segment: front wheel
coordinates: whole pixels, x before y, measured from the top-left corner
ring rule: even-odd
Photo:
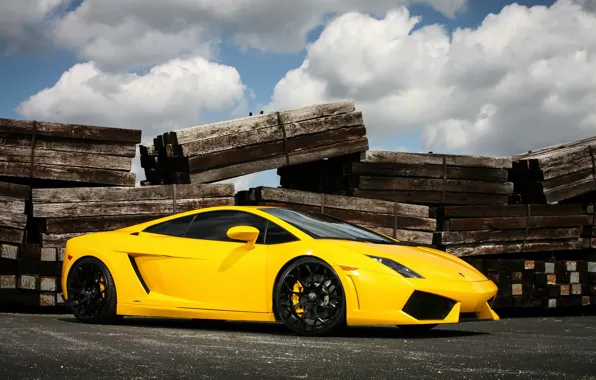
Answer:
[[[336,272],[324,261],[314,258],[307,257],[298,260],[285,269],[281,275],[276,285],[275,298],[276,309],[279,317],[290,330],[300,335],[313,336],[329,335],[346,325],[346,299],[341,282]]]
[[[72,313],[80,322],[91,323],[112,323],[120,318],[116,313],[116,291],[114,281],[108,268],[99,260],[93,257],[86,257],[75,263],[69,272],[67,279],[68,302]]]

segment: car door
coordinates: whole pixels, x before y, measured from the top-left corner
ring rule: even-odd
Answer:
[[[182,237],[173,237],[163,240],[156,248],[156,254],[169,259],[160,261],[160,267],[170,295],[177,298],[178,307],[244,312],[267,312],[267,299],[265,290],[266,278],[267,247],[263,243],[264,233],[267,220],[251,213],[234,210],[220,210],[198,213]],[[249,226],[257,228],[260,233],[256,243],[250,250],[245,242],[233,240],[227,237],[228,229],[236,226]]]

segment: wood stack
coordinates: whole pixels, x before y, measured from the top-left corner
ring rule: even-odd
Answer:
[[[135,186],[136,176],[131,171],[132,160],[136,154],[136,144],[141,141],[141,131],[137,130],[81,125],[7,119],[0,119],[0,179],[5,181],[26,184],[37,187],[94,186]]]
[[[16,304],[32,307],[39,306],[55,306],[55,293],[58,285],[56,281],[60,271],[60,267],[49,262],[53,259],[47,256],[38,245],[25,243],[28,220],[26,213],[31,191],[30,186],[0,182],[0,310],[9,309]]]
[[[593,137],[569,143],[550,146],[513,157],[515,161],[511,172],[512,178],[515,183],[515,192],[520,194],[524,203],[546,203],[575,202],[587,196],[594,202],[596,189],[596,162],[594,156],[596,149],[596,137]]]
[[[508,181],[508,171],[512,166],[512,159],[505,157],[494,157],[373,151],[367,151],[356,160],[353,155],[344,157],[344,162],[333,160],[322,161],[312,164],[278,169],[282,186],[302,190],[321,191],[367,198],[427,205],[496,205],[509,203],[514,184]]]
[[[141,164],[145,171],[148,184],[188,183],[210,183],[285,166],[307,162],[358,152],[362,152],[368,149],[368,141],[361,111],[356,113],[353,101],[339,101],[331,103],[315,105],[287,111],[269,113],[212,124],[188,128],[165,133],[154,140],[153,146],[142,146],[140,151],[141,155]]]
[[[414,205],[369,199],[277,188],[259,187],[237,193],[237,201],[238,205],[255,205],[284,207],[300,211],[317,212],[352,223],[400,240],[425,245],[432,245],[433,232],[436,228],[436,220],[430,216],[430,209],[426,206]]]
[[[176,213],[201,208],[236,204],[234,184],[208,184],[204,185],[169,185],[147,186],[131,188],[125,187],[108,187],[36,189],[32,190],[32,221],[38,225],[40,236],[40,244],[44,248],[57,250],[64,247],[67,240],[74,237],[93,232],[113,230],[148,221]]]
[[[492,306],[496,310],[507,308],[538,308],[543,309],[596,306],[596,262],[581,260],[558,260],[554,259],[544,260],[465,258],[468,262],[484,274],[498,286],[499,290]]]
[[[593,225],[592,210],[586,209],[580,204],[557,204],[555,205],[502,205],[466,206],[447,206],[439,208],[437,212],[439,231],[435,233],[434,244],[443,250],[460,257],[496,254],[581,249],[585,247],[585,243],[581,236],[584,226]]]

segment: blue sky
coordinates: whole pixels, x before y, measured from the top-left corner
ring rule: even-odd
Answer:
[[[568,40],[561,40],[561,46],[536,47],[542,40],[541,33],[557,35],[558,31],[552,29],[553,21],[573,23],[575,19],[560,9],[545,17],[519,9],[500,19],[500,23],[486,28],[483,34],[477,32],[474,38],[493,48],[473,63],[464,61],[467,54],[450,58],[469,71],[476,82],[466,84],[467,76],[455,80],[455,73],[442,73],[440,79],[429,88],[415,88],[415,84],[406,84],[406,90],[427,91],[426,97],[433,96],[446,88],[456,89],[455,95],[439,100],[418,112],[420,128],[413,128],[417,119],[403,114],[410,110],[406,108],[378,118],[372,111],[365,112],[365,121],[370,119],[371,141],[374,149],[402,149],[412,151],[422,150],[422,140],[436,152],[505,154],[557,142],[562,139],[569,140],[593,133],[589,98],[590,88],[586,89],[586,107],[567,114],[563,122],[584,123],[583,127],[570,129],[566,132],[557,131],[556,126],[542,126],[543,134],[537,134],[527,126],[532,122],[536,125],[543,125],[548,118],[539,112],[553,99],[561,100],[573,92],[559,94],[557,84],[568,79],[572,85],[585,86],[562,71],[556,73],[562,77],[545,86],[544,82],[531,79],[522,86],[529,89],[527,94],[513,92],[525,106],[516,106],[496,92],[488,96],[487,91],[497,91],[491,76],[527,78],[528,74],[518,70],[542,62],[560,64],[560,60],[583,48],[590,52],[596,42],[587,37],[584,25],[573,25],[565,30]],[[63,74],[76,64],[90,61],[80,57],[88,53],[89,46],[80,45],[70,49],[42,49],[0,56],[0,118],[24,118],[16,112],[17,106],[45,88],[52,88],[60,79]],[[248,99],[248,109],[257,114],[263,105],[278,104],[272,100],[273,89],[290,71],[299,67],[304,60],[308,46],[296,53],[283,53],[271,47],[264,52],[255,48],[241,49],[231,41],[232,33],[229,29],[222,37],[223,42],[210,60],[235,68],[239,73],[243,84],[254,92],[255,97]],[[407,6],[412,16],[422,16],[422,21],[413,30],[436,24],[444,26],[448,33],[458,28],[470,28],[474,34],[488,14],[499,14],[504,7],[514,2],[499,0],[468,0],[466,8],[453,18],[448,17],[428,5],[418,4]],[[316,77],[325,64],[319,55],[316,69],[303,71],[307,78],[297,86],[296,94],[300,95],[307,92],[310,77],[333,86],[332,78]],[[370,99],[370,94],[361,95],[356,104],[367,110],[375,110],[375,103],[404,92],[395,92],[391,94],[377,94]],[[232,118],[231,109],[224,109],[218,112],[207,109],[201,115],[200,123],[213,122]],[[511,62],[511,49],[523,50],[516,44],[527,43],[528,50],[537,50],[519,62]],[[318,26],[308,33],[307,44],[320,43],[320,34],[328,26]],[[552,6],[554,1],[525,0],[515,2],[522,6]],[[501,55],[490,56],[490,52],[501,48],[499,39],[501,32],[510,39]],[[430,64],[424,51],[412,51],[414,61]],[[60,119],[59,113],[51,108],[33,114]],[[277,177],[269,173],[258,178],[266,184],[276,184]],[[435,33],[427,36],[429,45],[434,49],[441,44]],[[534,25],[528,25],[529,32],[518,25],[506,23],[511,20],[523,20]],[[491,134],[482,128],[485,112],[489,113]],[[4,51],[10,39],[4,39],[0,27],[0,51]],[[406,66],[396,66],[408,69],[409,53],[404,51],[397,59],[406,60]],[[477,92],[475,86],[484,81],[493,84]],[[571,69],[576,72],[591,66],[586,63]],[[82,0],[70,4],[70,9],[74,9]],[[67,102],[66,98],[56,98],[61,111],[60,101]],[[439,112],[435,110],[441,103],[445,109]],[[557,126],[562,120],[550,117]],[[383,21],[384,12],[374,18]],[[575,46],[573,40],[585,38]],[[358,94],[359,88],[352,88],[353,92]],[[379,52],[384,50],[379,41]],[[386,127],[394,122],[397,127]],[[441,88],[447,82],[451,87]],[[400,106],[399,102],[394,105],[397,110]],[[146,72],[136,71],[141,76]],[[366,73],[374,77],[377,73]]]
[[[14,110],[26,98],[47,87],[53,86],[64,72],[76,63],[81,62],[72,52],[63,50],[38,56],[32,55],[4,55],[0,61],[0,118],[21,118]],[[219,61],[237,68],[244,83],[255,91],[256,97],[251,103],[255,106],[268,103],[274,85],[284,76],[287,71],[300,65],[304,58],[304,52],[298,54],[264,53],[252,48],[244,52],[229,44],[224,44],[221,50]],[[471,0],[466,11],[454,19],[449,19],[426,5],[415,5],[408,7],[412,13],[423,17],[423,21],[419,26],[431,23],[442,23],[450,29],[461,27],[475,27],[490,13],[497,13],[506,5],[515,2],[500,0]],[[528,6],[537,5],[551,5],[553,1],[535,0],[537,1],[523,0],[515,3]],[[310,33],[309,42],[315,41],[323,28],[319,27]],[[209,116],[207,120],[216,120],[218,116]],[[4,45],[0,39],[0,50],[4,51]]]

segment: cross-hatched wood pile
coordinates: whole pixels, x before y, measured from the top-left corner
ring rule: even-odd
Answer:
[[[513,193],[514,184],[508,181],[508,171],[512,166],[512,159],[508,157],[498,157],[411,153],[384,151],[366,151],[358,156],[354,155],[277,169],[281,186],[299,190],[318,191],[376,199],[426,205],[463,205],[508,204]]]
[[[596,302],[596,261],[547,259],[543,260],[480,258],[465,258],[468,262],[494,282],[498,288],[498,292],[492,306],[496,310],[507,308],[534,308],[545,309],[595,306]]]
[[[55,249],[64,248],[68,239],[88,233],[113,230],[145,222],[176,213],[207,207],[235,205],[235,188],[233,184],[204,184],[202,185],[164,185],[133,187],[48,188],[48,189],[32,189],[32,223],[38,227],[39,241],[42,247]]]
[[[161,184],[178,183],[191,184],[210,183],[285,166],[307,162],[368,150],[368,140],[362,114],[356,110],[353,101],[339,101],[331,103],[320,104],[279,112],[274,112],[168,132],[155,138],[152,146],[140,146],[141,165],[144,169],[147,179],[146,184]]]
[[[512,178],[515,183],[515,192],[520,194],[523,203],[542,203],[575,202],[582,199],[596,199],[596,162],[594,156],[596,149],[596,136],[578,141],[546,147],[513,157],[515,161],[511,173]]]
[[[278,188],[258,187],[237,193],[237,205],[252,205],[286,207],[295,210],[320,213],[352,223],[386,235],[391,236],[403,241],[417,243],[423,245],[431,245],[436,225],[436,220],[430,216],[430,208],[425,206],[336,195]]]
[[[141,130],[36,121],[7,119],[0,119],[0,180],[22,183],[38,187],[71,186],[135,186],[136,176],[131,171],[132,160],[136,154],[136,144],[141,142]]]
[[[27,306],[53,306],[56,302],[57,277],[60,272],[60,267],[51,263],[56,259],[51,257],[36,244],[23,244],[28,223],[27,213],[27,202],[30,198],[30,186],[0,182],[0,311],[16,303]]]
[[[586,248],[586,241],[582,237],[583,229],[593,225],[592,210],[580,204],[526,205],[517,204],[513,205],[444,206],[437,209],[438,225],[439,231],[435,233],[434,244],[441,249],[459,257],[498,254],[581,249]]]

